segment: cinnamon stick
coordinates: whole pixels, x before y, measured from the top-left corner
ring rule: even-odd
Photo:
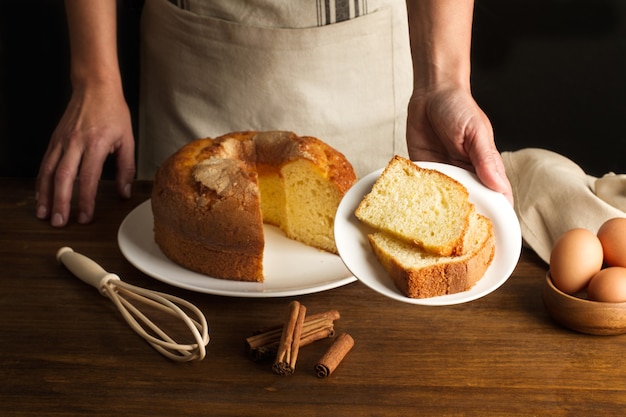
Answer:
[[[330,326],[321,328],[319,329],[315,329],[305,334],[303,333],[301,336],[300,343],[300,347],[308,345],[318,340],[325,338],[333,337],[335,332],[334,331],[334,326],[331,324]]]
[[[249,354],[253,360],[258,361],[269,359],[276,356],[285,324],[284,323],[269,327],[254,334],[246,339],[246,345]],[[341,314],[336,310],[329,310],[324,312],[311,315],[306,315],[301,334],[300,347],[307,345],[322,338],[334,336],[334,321],[339,319]]]
[[[338,310],[329,310],[320,313],[312,314],[306,316],[305,321],[305,325],[312,322],[323,321],[328,321],[326,320],[334,321],[340,319],[340,314]],[[275,324],[260,330],[255,331],[247,340],[253,340],[258,337],[264,334],[272,332],[278,332],[279,336],[284,326],[284,322],[279,324]]]
[[[300,340],[300,347],[306,346],[318,340],[325,338],[333,337],[335,333],[332,321],[330,324],[319,327],[313,327],[308,330],[304,326]],[[249,348],[248,352],[253,361],[261,362],[276,357],[278,349],[279,340],[271,341],[256,346],[252,348]]]
[[[306,307],[302,305],[297,301],[292,301],[289,305],[287,317],[283,328],[276,358],[273,367],[274,372],[283,375],[291,375],[295,370],[295,366],[299,352],[300,340],[306,312]]]
[[[331,375],[354,345],[354,340],[348,333],[342,333],[333,343],[328,350],[315,366],[316,375],[320,378],[325,378]]]

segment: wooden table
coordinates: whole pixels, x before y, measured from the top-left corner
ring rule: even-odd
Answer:
[[[626,398],[626,336],[586,336],[557,326],[546,314],[540,297],[546,266],[534,253],[525,250],[513,275],[500,289],[481,299],[461,305],[442,307],[417,306],[387,299],[357,282],[322,293],[283,298],[232,298],[192,292],[164,284],[139,272],[121,255],[116,238],[118,227],[127,214],[149,196],[151,183],[135,183],[133,200],[123,201],[116,197],[112,183],[102,183],[94,222],[86,227],[73,223],[64,229],[55,229],[34,217],[33,180],[0,179],[0,318],[0,416],[88,415],[93,416],[209,416],[287,416],[334,415],[347,416],[474,415],[478,416],[533,415],[567,416],[578,415],[623,415]],[[55,260],[55,252],[65,244],[90,257],[131,284],[174,294],[193,302],[204,312],[210,323],[211,340],[206,358],[201,362],[177,363],[164,358],[131,330],[110,301],[72,275]],[[299,299],[312,313],[334,308],[343,315],[336,325],[337,332],[349,332],[356,344],[332,376],[319,380],[312,368],[333,340],[323,340],[301,349],[295,374],[286,377],[274,374],[267,363],[252,362],[244,349],[244,340],[255,330],[281,321],[290,300]]]

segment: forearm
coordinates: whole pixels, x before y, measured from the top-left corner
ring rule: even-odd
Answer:
[[[474,0],[407,0],[407,5],[414,72],[414,85],[416,90],[429,88],[435,85],[452,84],[469,90],[471,65],[470,60],[472,25],[474,4]]]
[[[66,0],[65,2],[70,42],[71,58],[71,78],[74,88],[85,88],[94,83],[115,83],[121,85],[121,81],[117,52],[117,43],[116,0]]]

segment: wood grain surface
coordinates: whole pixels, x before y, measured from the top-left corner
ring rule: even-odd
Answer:
[[[547,266],[533,253],[525,249],[512,276],[500,289],[481,299],[465,304],[443,307],[418,306],[387,299],[357,282],[329,291],[295,297],[273,298],[233,298],[197,293],[170,286],[142,274],[123,257],[117,245],[117,229],[127,213],[150,196],[150,182],[137,182],[132,200],[119,200],[111,182],[101,183],[94,222],[88,226],[72,223],[64,229],[55,229],[34,217],[34,181],[0,178],[0,416],[329,416],[403,416],[420,415],[525,416],[622,415],[626,401],[626,336],[592,336],[575,333],[552,322],[542,305],[541,292]],[[159,354],[129,328],[111,302],[97,291],[78,280],[54,259],[60,246],[69,246],[88,256],[129,283],[175,295],[195,303],[209,319],[211,339],[206,357],[202,362],[174,363]],[[354,338],[354,347],[330,377],[317,379],[314,366],[333,341],[326,339],[301,348],[295,373],[285,377],[272,372],[270,363],[255,363],[247,355],[243,342],[253,331],[281,322],[289,301],[299,300],[311,314],[337,308],[342,315],[335,325],[337,334],[347,332]]]

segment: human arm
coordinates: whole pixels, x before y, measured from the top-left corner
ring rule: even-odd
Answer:
[[[414,79],[414,89],[408,106],[407,141],[409,156],[415,160],[430,160],[453,164],[474,171],[482,182],[488,187],[504,194],[512,204],[513,198],[510,184],[507,178],[501,157],[495,145],[493,129],[488,118],[475,101],[471,93],[470,78],[471,67],[470,56],[474,0],[407,0]]]
[[[93,216],[98,184],[104,163],[109,153],[115,153],[117,160],[117,171],[116,178],[119,195],[129,198],[131,183],[135,173],[134,152],[134,141],[129,109],[124,97],[117,55],[116,0],[65,0],[70,42],[72,95],[65,111],[51,138],[40,167],[36,187],[37,204],[36,214],[39,219],[50,219],[52,226],[65,226],[68,222],[75,179],[78,187],[77,205],[79,223],[89,223]]]

